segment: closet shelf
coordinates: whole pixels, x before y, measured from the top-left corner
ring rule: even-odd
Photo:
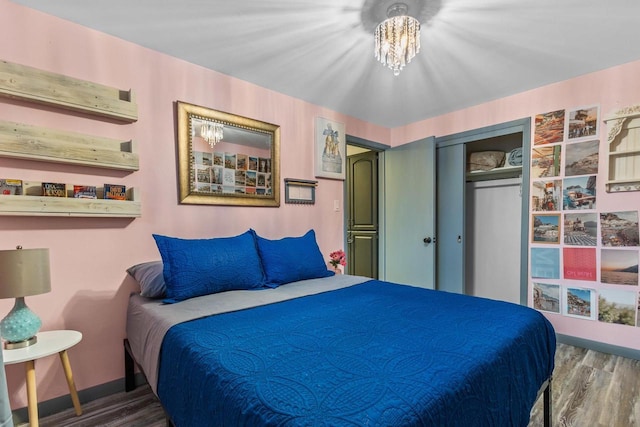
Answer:
[[[134,96],[131,90],[123,90],[59,74],[5,61],[0,61],[0,96],[30,101],[109,118],[128,123],[135,122],[137,118],[137,105],[134,101]]]
[[[138,154],[134,153],[135,145],[133,141],[124,141],[57,130],[17,123],[0,121],[0,157],[6,157],[48,162],[80,165],[128,171],[136,171],[140,168]]]
[[[522,176],[522,166],[507,166],[484,171],[467,172],[466,177],[466,181],[469,182],[501,179],[516,178]]]

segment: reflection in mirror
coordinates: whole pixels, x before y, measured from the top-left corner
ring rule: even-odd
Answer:
[[[261,206],[279,206],[279,126],[184,103],[178,101],[178,135],[180,174],[180,203]]]

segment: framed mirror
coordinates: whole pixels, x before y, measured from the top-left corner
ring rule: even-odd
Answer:
[[[260,121],[178,101],[177,106],[178,132],[179,191],[180,204],[203,204],[277,207],[280,203],[280,184],[279,180],[280,166],[280,126]]]

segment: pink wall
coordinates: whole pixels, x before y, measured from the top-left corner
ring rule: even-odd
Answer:
[[[132,264],[160,258],[151,233],[191,238],[235,235],[253,227],[260,235],[273,238],[302,234],[312,227],[316,230],[320,247],[324,254],[343,247],[343,212],[333,212],[334,198],[342,202],[342,181],[321,179],[316,193],[316,204],[312,206],[284,204],[284,189],[281,181],[282,205],[278,208],[258,208],[179,205],[177,201],[176,148],[174,119],[175,101],[179,100],[281,125],[281,178],[314,179],[313,154],[314,117],[319,116],[343,122],[352,136],[389,144],[390,131],[337,113],[203,68],[14,4],[6,0],[0,0],[0,59],[124,89],[134,89],[140,118],[134,124],[119,124],[17,101],[0,98],[0,119],[126,140],[133,138],[138,144],[140,170],[131,174],[18,160],[0,159],[0,177],[39,181],[45,180],[96,185],[113,180],[141,190],[142,217],[134,220],[39,217],[0,217],[0,249],[13,249],[18,243],[26,248],[50,247],[52,284],[52,293],[27,298],[29,306],[43,318],[43,330],[75,329],[84,333],[83,341],[69,352],[78,390],[123,378],[123,343],[127,296],[136,287],[124,270]],[[37,362],[38,399],[42,401],[69,393],[58,359],[51,357]],[[23,365],[11,365],[7,369],[12,408],[27,406]],[[3,300],[0,304],[0,313],[8,313],[13,301]]]
[[[604,183],[607,176],[607,128],[602,119],[627,106],[640,104],[640,60],[631,63],[611,68],[476,106],[392,130],[392,145],[398,145],[431,135],[444,136],[531,116],[532,130],[531,140],[533,144],[535,115],[563,109],[569,112],[581,107],[600,106],[599,138],[600,142],[597,187],[597,212],[639,211],[640,203],[640,192],[606,193]],[[593,341],[640,350],[640,327],[613,324],[581,319],[545,312],[558,333]],[[535,282],[557,284],[567,287],[626,290],[638,292],[638,286],[613,285],[562,279],[562,267],[560,280],[535,279]],[[599,266],[601,244],[599,242],[596,251]],[[529,300],[531,303],[531,287],[534,280],[530,280],[530,291]],[[568,211],[575,214],[581,211]]]

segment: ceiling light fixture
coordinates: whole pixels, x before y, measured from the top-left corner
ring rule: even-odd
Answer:
[[[378,25],[375,30],[375,58],[391,69],[396,77],[404,67],[420,51],[420,24],[417,19],[407,15],[408,7],[405,3],[394,3],[387,10],[387,19]]]
[[[201,136],[210,146],[212,148],[219,142],[223,139],[223,125],[218,123],[208,122],[205,121],[202,125],[200,131]]]

